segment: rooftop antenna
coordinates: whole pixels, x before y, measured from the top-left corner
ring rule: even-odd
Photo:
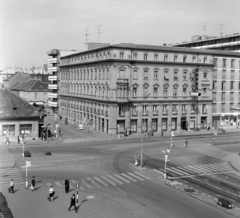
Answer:
[[[204,35],[205,37],[206,24],[208,23],[204,23],[203,26]]]
[[[221,28],[221,33],[220,31],[221,38],[223,34],[222,30],[222,26],[225,24],[220,24]]]
[[[91,35],[89,34],[88,33],[88,27],[86,30],[86,34],[84,34],[86,37],[86,44],[85,42],[86,46],[86,50],[87,50],[88,42],[88,35]]]
[[[99,25],[98,26],[98,43],[100,43],[100,35],[101,31],[100,33],[100,28],[102,25],[103,24]]]

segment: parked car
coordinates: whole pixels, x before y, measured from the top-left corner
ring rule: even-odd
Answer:
[[[83,124],[79,124],[79,130],[83,130]]]
[[[225,207],[229,209],[233,208],[233,203],[229,200],[221,197],[221,198],[218,199],[217,204],[222,205],[220,206]]]
[[[224,133],[226,132],[226,130],[222,128],[218,128],[218,130],[216,131]]]
[[[25,150],[24,153],[24,157],[31,157],[31,154],[29,150]]]

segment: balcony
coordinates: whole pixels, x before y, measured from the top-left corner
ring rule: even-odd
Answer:
[[[184,116],[185,115],[187,114],[187,111],[185,110],[181,112]]]
[[[55,102],[48,100],[48,106],[51,107],[58,107],[58,102]]]
[[[129,84],[128,79],[122,78],[118,78],[116,83],[119,84],[128,84],[128,82]]]
[[[127,97],[118,97],[116,98],[117,102],[123,102],[121,103],[125,102],[128,102],[129,100],[129,98]]]
[[[48,61],[49,64],[52,64],[57,63],[57,58],[49,58]]]
[[[48,80],[51,81],[57,81],[57,76],[48,76]]]
[[[97,109],[97,114],[100,115],[100,109]]]
[[[136,111],[132,111],[132,117],[138,117],[138,112]]]
[[[105,111],[105,117],[109,117],[109,115],[108,111]]]
[[[153,116],[158,116],[159,112],[157,109],[156,111],[154,111],[152,112]]]
[[[162,113],[162,115],[168,115],[168,110],[163,110]]]
[[[172,114],[176,114],[174,115],[178,114],[178,110],[174,110],[173,112],[172,110]]]
[[[48,89],[55,90],[57,90],[58,86],[57,84],[48,84]]]
[[[191,111],[190,113],[192,114],[196,114],[196,111],[192,110]]]
[[[142,111],[142,116],[148,116],[149,114],[149,112],[147,111],[143,112]]]
[[[202,113],[203,114],[207,114],[207,110],[203,110]]]
[[[48,93],[48,98],[58,98],[58,94],[56,93]]]
[[[52,67],[48,68],[48,71],[51,72],[57,72],[57,67]]]
[[[119,117],[125,117],[125,113],[121,113],[120,115],[119,113]]]

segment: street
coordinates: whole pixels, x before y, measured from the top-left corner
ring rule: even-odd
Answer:
[[[134,166],[134,157],[140,155],[140,147],[139,138],[133,138],[114,140],[68,143],[57,143],[37,145],[26,144],[27,149],[31,152],[33,157],[27,159],[33,165],[27,169],[29,179],[34,175],[37,179],[37,191],[30,194],[40,196],[46,196],[48,188],[53,185],[59,195],[54,204],[60,206],[61,210],[66,211],[71,194],[76,192],[76,183],[80,183],[80,190],[79,199],[86,202],[79,207],[79,217],[111,217],[114,213],[114,217],[190,217],[195,216],[204,217],[229,217],[224,211],[195,199],[185,193],[177,191],[159,180],[164,170],[164,156],[161,150],[168,147],[170,142],[168,137],[162,138],[151,137],[144,140],[143,147],[143,160],[145,171],[138,171]],[[169,154],[171,160],[168,164],[168,174],[181,184],[190,186],[199,193],[204,193],[216,200],[220,196],[224,196],[234,201],[234,205],[239,208],[239,173],[226,161],[228,155],[238,151],[239,144],[227,144],[231,138],[238,140],[237,134],[219,136],[219,141],[226,141],[225,145],[213,146],[207,145],[212,141],[211,137],[204,136],[201,140],[193,136],[189,136],[189,145],[187,149],[183,148],[184,138],[177,138],[173,140],[174,145]],[[34,217],[41,217],[44,212],[46,218],[54,208],[48,206],[45,198],[34,203],[30,199],[29,203],[42,204],[30,213],[28,204],[15,203],[16,199],[30,191],[24,188],[25,172],[25,159],[21,155],[22,146],[13,146],[7,148],[16,165],[13,169],[3,175],[4,180],[1,180],[1,188],[8,186],[9,178],[13,175],[19,190],[15,195],[15,201],[10,196],[8,200],[13,212],[18,214],[20,218],[32,213]],[[69,177],[71,193],[66,196],[63,181]],[[44,154],[49,149],[54,155],[48,158]],[[70,133],[76,134],[75,130],[69,130]],[[88,200],[84,199],[88,196],[93,196]],[[78,217],[73,213],[70,217]],[[20,210],[26,205],[26,210]]]

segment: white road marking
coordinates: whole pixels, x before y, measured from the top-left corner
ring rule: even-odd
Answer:
[[[134,173],[137,174],[142,177],[148,180],[152,180],[150,178],[146,176],[141,174],[142,173],[136,172]]]
[[[143,181],[145,180],[137,176],[132,173],[128,173],[128,174],[137,179],[141,181]]]
[[[114,186],[115,185],[117,185],[109,179],[104,176],[102,176],[100,177],[109,183]]]
[[[107,177],[111,178],[112,180],[119,184],[123,184],[123,183],[115,178],[111,175],[107,175]]]
[[[127,183],[131,183],[129,181],[117,174],[114,174],[114,176],[118,178]]]
[[[95,181],[90,178],[85,179],[91,182],[89,183],[91,183],[97,187],[99,188],[102,187],[95,182]]]
[[[104,186],[109,186],[109,185],[97,177],[94,177],[95,181],[96,180]]]

